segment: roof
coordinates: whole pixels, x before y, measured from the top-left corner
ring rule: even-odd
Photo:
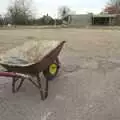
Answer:
[[[101,14],[97,15],[93,15],[93,17],[116,17],[118,15],[116,14]]]
[[[87,13],[89,14],[69,14],[64,16],[63,18],[65,18],[69,16],[76,17],[89,15],[94,15],[91,13]]]

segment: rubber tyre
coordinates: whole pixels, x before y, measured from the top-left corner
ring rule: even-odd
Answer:
[[[50,66],[52,65],[49,65],[47,69],[43,71],[43,74],[46,79],[50,81],[54,80],[54,79],[57,75],[59,71],[60,66],[56,63],[52,63],[55,64],[57,67],[56,71],[54,75],[50,73],[49,69],[50,71]]]

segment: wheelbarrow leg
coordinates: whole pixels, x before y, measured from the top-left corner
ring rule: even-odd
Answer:
[[[12,84],[12,92],[14,93],[18,92],[21,87],[22,87],[24,80],[24,78],[13,77]],[[17,87],[16,83],[17,81],[21,81],[20,82]]]
[[[58,70],[61,66],[61,64],[59,58],[57,56],[56,61],[57,66],[58,64]]]
[[[58,57],[56,58],[56,62],[59,66],[60,65],[60,61]]]
[[[45,85],[45,89],[43,88],[43,84],[41,79],[38,73],[37,78],[37,82],[39,87],[41,98],[41,100],[45,100],[47,98],[48,94],[48,81],[49,80],[45,79],[46,81]]]

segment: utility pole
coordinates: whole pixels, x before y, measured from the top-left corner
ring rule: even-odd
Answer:
[[[55,29],[56,27],[56,17],[55,19]]]
[[[57,20],[56,15],[55,13],[54,25],[56,29],[57,24],[56,26],[56,18]]]

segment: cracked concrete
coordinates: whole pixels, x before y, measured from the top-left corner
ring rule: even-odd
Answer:
[[[49,95],[46,101],[41,101],[40,98],[39,92],[32,84],[27,81],[25,83],[17,94],[12,94],[11,89],[11,79],[5,78],[0,78],[0,120],[120,120],[120,113],[119,115],[120,107],[120,64],[120,36],[119,31],[100,30],[74,29],[46,30],[48,29],[36,30],[31,30],[29,29],[25,30],[21,30],[5,30],[0,32],[1,39],[0,41],[1,47],[0,45],[1,52],[5,52],[4,51],[22,43],[26,40],[36,39],[40,40],[45,39],[51,40],[54,39],[63,40],[67,40],[67,43],[60,56],[60,58],[62,65],[60,72],[54,81],[49,81]]]

